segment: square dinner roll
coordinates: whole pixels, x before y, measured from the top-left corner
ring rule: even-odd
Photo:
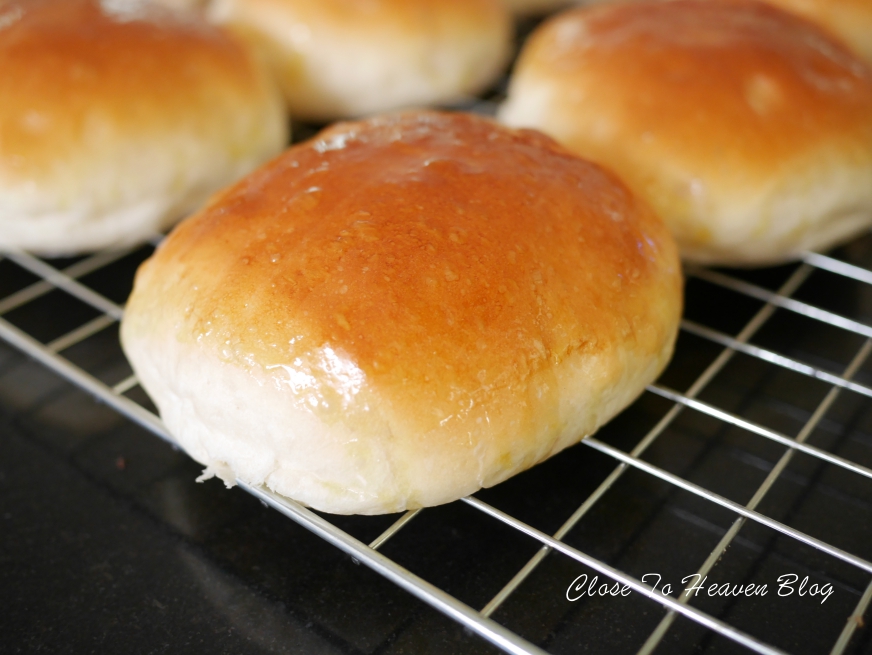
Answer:
[[[375,514],[446,503],[508,478],[589,435],[634,399],[661,372],[671,355],[681,312],[682,282],[676,247],[661,221],[612,174],[575,156],[538,132],[510,130],[474,115],[412,112],[335,125],[259,169],[178,226],[139,270],[121,329],[124,350],[171,433],[189,454],[231,485],[238,478],[327,512]]]

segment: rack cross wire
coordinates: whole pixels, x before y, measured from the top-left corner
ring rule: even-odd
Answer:
[[[538,542],[541,547],[483,608],[472,608],[379,552],[382,547],[425,510],[408,511],[369,544],[363,543],[314,512],[263,487],[238,481],[238,486],[508,653],[546,653],[491,617],[554,550],[664,607],[667,612],[639,651],[640,655],[651,653],[660,644],[679,615],[758,653],[770,655],[785,652],[691,605],[689,589],[679,590],[676,595],[664,595],[639,579],[565,543],[564,538],[628,470],[637,470],[734,513],[734,521],[707,558],[695,568],[700,577],[708,575],[748,521],[759,524],[870,574],[872,562],[759,512],[758,507],[798,451],[872,482],[872,469],[806,442],[842,392],[849,392],[872,398],[872,388],[853,379],[872,353],[872,326],[811,305],[791,297],[818,269],[864,285],[872,285],[872,271],[817,253],[809,253],[775,292],[728,273],[687,266],[687,276],[757,300],[763,304],[735,336],[685,318],[681,330],[723,348],[684,393],[657,383],[649,386],[646,392],[670,401],[671,407],[628,453],[591,436],[580,443],[613,459],[616,467],[553,534],[547,534],[473,496],[458,501]],[[0,299],[0,337],[172,445],[176,445],[158,416],[125,395],[139,384],[133,375],[110,387],[63,356],[64,351],[121,320],[124,309],[80,280],[130,254],[130,250],[97,253],[63,268],[23,252],[6,252],[1,257],[40,279]],[[697,412],[783,446],[784,452],[746,504],[739,503],[643,460],[645,452],[683,412]],[[784,434],[698,399],[701,393],[738,353],[831,385],[827,393],[796,436]],[[836,373],[750,343],[778,310],[795,313],[863,337],[862,344],[843,371]],[[45,344],[4,317],[56,289],[70,295],[97,311],[96,317]],[[830,652],[839,655],[845,651],[872,599],[872,582],[868,584]]]

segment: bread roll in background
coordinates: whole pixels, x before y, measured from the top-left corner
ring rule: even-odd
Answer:
[[[215,0],[208,11],[213,20],[230,26],[259,46],[270,60],[294,118],[318,122],[369,114],[383,110],[458,101],[481,91],[501,73],[511,51],[512,29],[510,15],[500,0]]]
[[[769,3],[805,17],[823,27],[850,47],[869,64],[872,65],[872,0],[765,0]]]
[[[589,435],[629,403],[661,372],[671,354],[681,309],[681,273],[675,245],[661,221],[612,174],[572,155],[539,132],[510,130],[473,115],[414,112],[338,124],[251,174],[176,228],[138,272],[121,330],[125,352],[172,434],[192,457],[231,485],[237,477],[327,512],[375,514],[444,503],[500,482]]]
[[[826,248],[847,239],[872,224],[872,71],[845,47],[807,21],[766,4],[740,0],[675,0],[612,5],[571,10],[545,23],[532,35],[518,61],[500,117],[507,125],[540,128],[576,152],[614,170],[661,215],[673,231],[685,258],[704,263],[755,265],[786,261],[809,249]]]
[[[155,233],[203,203],[210,194],[248,172],[284,147],[287,139],[286,119],[280,95],[265,71],[238,40],[190,14],[183,15],[146,2],[82,0],[2,0],[0,8],[0,248],[21,248],[44,254],[68,254],[137,242]]]

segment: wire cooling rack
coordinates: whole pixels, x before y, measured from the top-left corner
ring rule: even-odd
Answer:
[[[457,501],[479,512],[481,522],[497,521],[536,543],[538,550],[483,607],[472,607],[382,553],[384,547],[427,509],[406,512],[369,544],[357,539],[323,516],[263,488],[238,482],[243,489],[508,653],[549,653],[549,643],[535,644],[492,616],[509,602],[550,558],[563,556],[579,564],[577,580],[567,580],[567,600],[585,595],[594,576],[629,595],[660,610],[662,617],[637,652],[651,653],[676,631],[682,619],[756,653],[774,654],[788,651],[770,643],[759,624],[742,617],[772,613],[784,599],[778,595],[778,583],[769,577],[767,596],[744,595],[731,606],[713,606],[690,584],[676,584],[665,594],[656,577],[624,568],[570,544],[568,538],[628,474],[655,479],[673,491],[686,493],[698,508],[685,514],[720,537],[707,556],[696,562],[684,536],[674,535],[674,548],[692,582],[717,578],[721,559],[751,531],[788,541],[792,566],[802,565],[813,576],[804,591],[822,590],[828,580],[842,600],[838,629],[829,651],[835,655],[863,647],[862,620],[872,597],[872,563],[869,559],[872,524],[872,439],[864,427],[872,396],[872,375],[866,365],[872,350],[872,269],[872,236],[830,255],[809,253],[796,265],[756,272],[722,271],[687,266],[687,305],[674,365],[636,403],[657,401],[657,420],[640,430],[631,419],[633,407],[601,436],[586,438],[579,446],[605,455],[611,462],[608,473],[554,531],[545,531],[483,499],[487,491]],[[123,307],[100,290],[116,261],[145,259],[159,240],[144,248],[100,253],[76,260],[44,260],[22,252],[2,253],[0,276],[24,280],[0,299],[0,337],[171,444],[173,440],[147,401],[131,398],[139,383],[133,374],[111,382],[99,378],[64,355],[76,345],[106,331],[123,317]],[[733,443],[734,456],[752,462],[758,476],[737,476],[731,463],[704,475],[691,467],[677,473],[658,463],[653,447],[687,418],[708,423],[701,440]],[[853,507],[843,521],[836,500],[807,520],[801,511],[784,512],[777,501],[764,511],[782,481],[797,483],[804,493],[817,488]],[[79,324],[59,335],[45,336],[42,322],[15,318],[58,293],[81,308]],[[753,393],[736,400],[723,382],[737,365],[738,379],[787,376],[782,394],[765,392],[769,398],[762,408]],[[720,510],[720,522],[703,518]],[[791,600],[799,602],[799,578]],[[801,643],[793,652],[807,652]]]

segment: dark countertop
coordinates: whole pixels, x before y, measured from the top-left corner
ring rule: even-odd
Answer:
[[[313,535],[238,490],[228,491],[218,482],[194,483],[200,469],[193,461],[0,342],[0,516],[3,522],[0,546],[0,649],[4,652],[297,653],[419,652],[416,638],[445,644],[441,652],[488,652],[482,642]]]

